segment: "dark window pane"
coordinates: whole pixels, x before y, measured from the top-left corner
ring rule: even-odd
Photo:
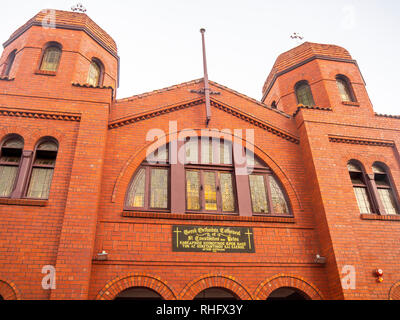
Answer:
[[[0,166],[0,197],[8,197],[12,194],[13,188],[18,171],[18,166]]]
[[[16,139],[10,139],[5,142],[2,147],[5,148],[10,148],[23,149],[24,144],[22,140],[18,138],[14,138]]]
[[[200,175],[198,171],[186,171],[186,180],[187,202],[187,209],[190,210],[200,210]]]
[[[56,143],[48,141],[42,143],[38,146],[37,150],[44,151],[58,151],[58,148]]]
[[[50,187],[53,175],[53,169],[41,168],[33,168],[30,182],[27,195],[29,197],[27,198],[48,199],[49,195]]]
[[[253,208],[253,212],[260,213],[268,213],[269,211],[268,207],[267,192],[265,184],[265,180],[263,175],[251,175],[249,176],[250,184],[250,189]]]
[[[233,188],[233,178],[231,173],[220,173],[221,198],[222,200],[222,211],[227,212],[231,212],[235,211],[235,202]]]
[[[216,179],[215,172],[205,172],[203,173],[204,183],[204,190],[205,206],[205,210],[210,211],[216,211],[217,209],[217,202],[216,183]]]
[[[300,104],[302,104],[306,106],[313,106],[315,105],[310,87],[308,84],[304,83],[297,86],[296,93],[299,105]]]
[[[287,203],[284,195],[277,181],[276,181],[275,177],[271,176],[269,176],[271,191],[272,204],[274,213],[283,214],[289,214],[289,211]]]
[[[128,207],[132,207],[141,208],[145,206],[145,169],[141,168],[138,172],[135,177],[128,194],[128,199],[127,203]]]
[[[151,185],[150,208],[157,208],[168,209],[168,169],[151,169]]]

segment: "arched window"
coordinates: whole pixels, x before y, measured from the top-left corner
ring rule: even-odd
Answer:
[[[137,170],[128,189],[125,206],[126,210],[154,210],[184,212],[195,214],[253,215],[291,215],[286,195],[278,180],[269,168],[260,160],[254,157],[252,153],[247,152],[247,168],[252,170],[245,176],[237,175],[237,161],[235,162],[232,142],[216,138],[200,138],[192,137],[181,144],[184,163],[169,163],[168,148],[165,147],[157,150],[147,158]],[[239,210],[239,201],[246,203],[241,213]],[[174,208],[169,208],[173,198]],[[239,178],[241,182],[240,191],[238,185]],[[179,187],[179,193],[174,191]],[[171,189],[173,193],[171,198]]]
[[[142,287],[133,287],[125,290],[118,294],[118,296],[114,299],[122,301],[125,300],[146,301],[152,301],[163,300],[163,298],[156,292],[155,291],[148,288]]]
[[[311,89],[307,81],[301,81],[296,84],[295,88],[298,104],[301,104],[305,106],[315,106],[315,104],[311,90]]]
[[[4,141],[1,147],[0,156],[0,197],[10,197],[13,190],[16,182],[21,160],[24,144],[22,137],[16,136],[11,136]]]
[[[47,46],[47,47],[44,52],[41,63],[40,70],[43,71],[48,71],[53,72],[57,71],[61,56],[61,51],[62,53],[61,46],[56,43],[52,43]]]
[[[169,207],[169,175],[170,169],[168,151],[167,147],[164,146],[152,153],[142,164],[136,173],[134,178],[130,186],[127,197],[126,206],[131,209],[148,210],[167,210]]]
[[[364,214],[371,213],[374,211],[372,206],[370,193],[368,189],[367,180],[366,175],[360,164],[354,161],[350,161],[348,164],[348,168],[354,191],[359,208],[360,212]]]
[[[52,139],[41,141],[36,148],[35,153],[34,160],[32,166],[31,175],[28,187],[27,194],[27,198],[38,199],[48,199],[55,166],[56,161],[58,152],[58,144]]]
[[[102,63],[98,60],[97,59],[93,59],[91,62],[89,69],[87,81],[88,85],[89,84],[96,87],[102,85],[103,69]]]
[[[17,50],[13,50],[9,55],[7,59],[6,65],[4,70],[3,75],[4,77],[8,77],[10,74],[15,58]]]
[[[271,106],[273,109],[277,109],[277,106],[276,101],[273,101],[271,104]]]
[[[337,77],[336,75],[336,81],[342,101],[347,102],[356,102],[355,97],[348,78],[342,75],[338,75]]]
[[[383,207],[381,210],[383,214],[392,215],[400,214],[399,209],[399,205],[392,188],[392,184],[389,176],[385,167],[385,166],[378,164],[374,164],[373,168],[375,185],[377,189],[377,193],[380,197],[380,201]]]

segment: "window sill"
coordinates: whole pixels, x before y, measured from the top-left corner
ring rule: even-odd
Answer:
[[[367,214],[361,214],[361,219],[366,220],[371,220],[390,221],[399,221],[400,223],[400,215],[385,215]]]
[[[122,214],[123,217],[140,218],[168,219],[175,220],[193,220],[216,221],[232,221],[255,222],[262,222],[285,223],[295,223],[294,217],[288,216],[282,217],[284,216],[254,216],[248,217],[244,216],[222,215],[200,214],[178,214],[166,213],[144,212],[133,212],[123,211]]]
[[[48,71],[40,70],[36,70],[35,73],[37,75],[43,75],[52,76],[56,76],[57,72],[55,71]]]
[[[342,101],[342,104],[349,106],[353,106],[358,107],[360,106],[360,103],[352,101]]]
[[[43,200],[23,199],[16,199],[4,198],[0,198],[0,205],[8,205],[27,206],[34,206],[43,207],[47,206],[48,202],[48,200]]]

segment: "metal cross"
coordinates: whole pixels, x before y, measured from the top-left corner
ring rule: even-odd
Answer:
[[[253,235],[253,232],[252,234],[248,228],[248,232],[244,234],[247,235],[248,235],[249,245],[249,249],[251,250],[252,249],[251,244],[251,235]]]
[[[75,12],[80,12],[85,13],[87,11],[85,7],[80,3],[77,4],[71,7],[71,10]]]
[[[181,231],[180,231],[178,227],[177,227],[175,231],[173,232],[176,233],[177,247],[178,249],[179,245],[179,233],[183,232]]]
[[[304,38],[304,37],[299,34],[300,33],[294,32],[290,37],[292,38],[290,39],[296,40],[296,43],[300,44],[301,42]]]

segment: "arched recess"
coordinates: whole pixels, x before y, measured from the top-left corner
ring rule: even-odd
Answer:
[[[21,295],[19,291],[13,282],[8,281],[8,282],[1,280],[0,281],[0,296],[5,300],[21,300]]]
[[[134,287],[139,287],[148,288],[154,291],[160,295],[164,300],[176,300],[176,296],[171,288],[164,282],[159,278],[150,275],[142,274],[130,274],[124,276],[118,277],[108,282],[98,294],[95,300],[111,300],[115,299],[118,295],[120,293],[127,289]]]
[[[248,290],[235,279],[234,277],[221,275],[214,275],[210,275],[204,276],[194,280],[185,286],[185,287],[181,292],[179,296],[179,300],[192,300],[201,292],[207,289],[212,288],[222,288],[226,289],[234,294],[241,300],[252,300],[252,297]]]
[[[183,131],[164,135],[154,142],[149,142],[131,156],[123,167],[118,176],[113,190],[111,202],[115,203],[117,202],[123,205],[126,194],[127,191],[132,178],[137,169],[145,159],[148,149],[151,153],[163,145],[177,140],[178,135],[182,134]],[[293,214],[302,209],[300,199],[292,183],[285,172],[273,158],[256,145],[251,145],[253,148],[254,154],[267,164],[275,174],[285,190],[291,206]],[[204,134],[203,129],[195,129],[191,130],[187,130],[186,137],[197,136],[213,137],[225,139],[233,143],[240,141],[245,148],[247,141],[243,138],[230,133],[222,133],[221,131],[211,130]]]
[[[259,285],[255,291],[254,296],[256,300],[265,300],[269,297],[271,293],[277,289],[284,287],[288,287],[297,289],[303,292],[312,300],[324,300],[322,293],[312,284],[301,277],[296,276],[292,275],[281,274],[270,278],[266,280]]]
[[[391,287],[391,288],[389,292],[389,300],[400,300],[400,281],[396,283]]]

